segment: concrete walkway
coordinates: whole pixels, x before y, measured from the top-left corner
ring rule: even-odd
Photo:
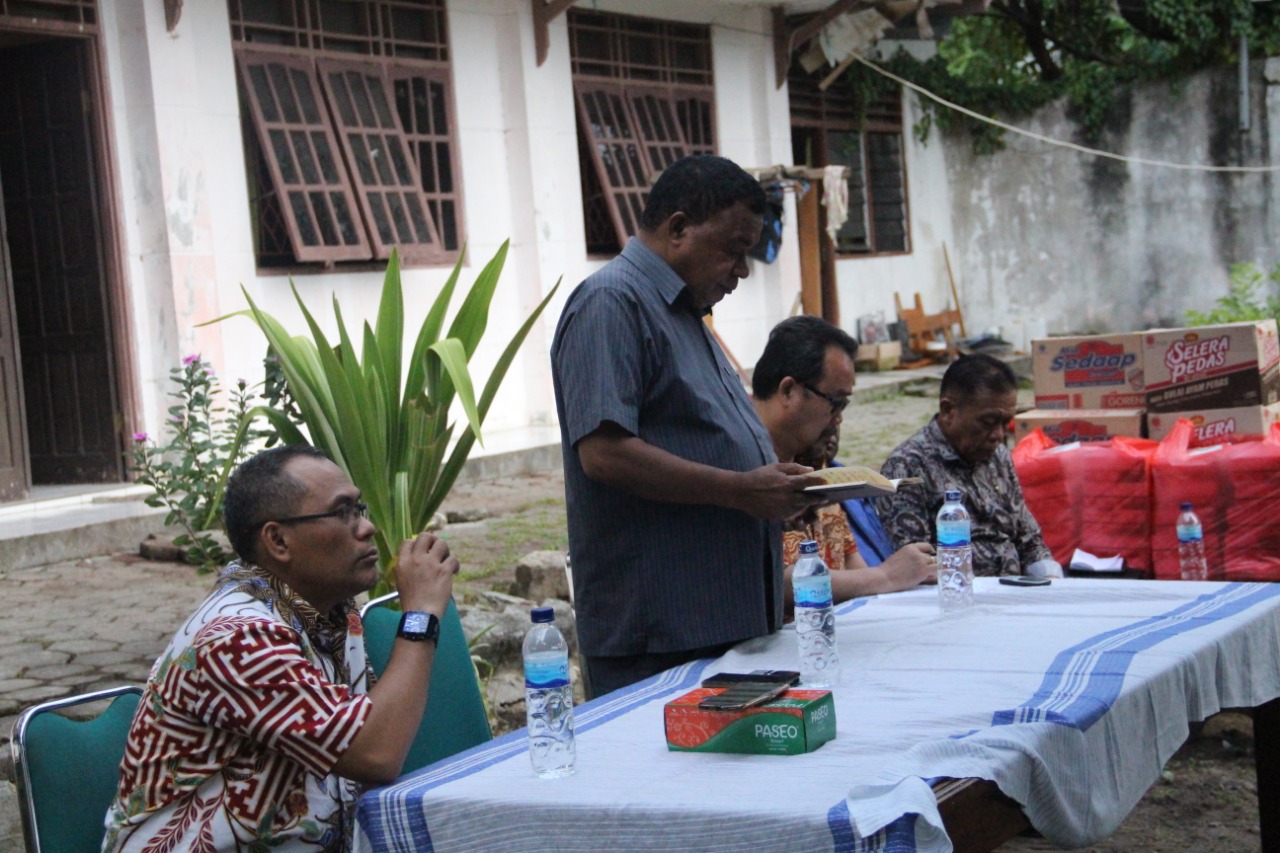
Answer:
[[[0,787],[0,853],[23,850],[9,746],[12,725],[21,709],[41,701],[122,684],[142,684],[179,623],[205,596],[213,575],[199,575],[190,565],[156,563],[125,554],[56,563],[39,567],[0,571],[6,614],[0,622],[0,735],[5,782]]]
[[[213,577],[181,564],[151,562],[137,557],[137,544],[147,532],[161,529],[164,512],[145,507],[138,487],[120,487],[103,492],[52,495],[50,499],[0,507],[0,587],[7,612],[0,624],[0,762],[5,782],[0,785],[0,853],[17,853],[23,849],[9,747],[12,726],[19,711],[41,701],[122,684],[141,684],[178,625],[205,596]],[[559,467],[559,446],[545,443],[526,451],[505,450],[515,436],[494,436],[489,454],[473,458],[460,477],[461,482],[495,479]],[[907,383],[941,376],[941,366],[916,370],[859,374],[855,397],[883,394]],[[550,437],[544,429],[532,437],[543,441]]]

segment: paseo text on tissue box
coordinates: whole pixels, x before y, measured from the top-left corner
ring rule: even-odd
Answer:
[[[697,705],[701,699],[723,692],[723,688],[697,688],[667,703],[663,709],[668,750],[757,754],[801,754],[815,750],[836,735],[835,709],[831,691],[825,690],[791,689],[778,698],[737,712],[702,708]]]

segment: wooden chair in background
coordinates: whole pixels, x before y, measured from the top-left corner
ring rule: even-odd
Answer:
[[[899,319],[906,324],[909,348],[918,355],[933,360],[952,360],[959,355],[952,330],[954,326],[959,326],[963,333],[963,316],[959,309],[948,309],[936,314],[927,314],[924,310],[920,293],[916,292],[914,296],[914,306],[909,308],[903,306],[900,295],[895,292],[895,304]]]

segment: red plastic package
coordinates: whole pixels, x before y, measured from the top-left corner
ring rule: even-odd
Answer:
[[[1176,519],[1181,501],[1191,501],[1203,527],[1206,558],[1211,580],[1255,581],[1280,581],[1280,524],[1275,521],[1276,506],[1280,506],[1280,424],[1273,425],[1266,437],[1241,436],[1231,444],[1192,449],[1193,425],[1182,419],[1159,445],[1152,462],[1153,520],[1155,535],[1152,546],[1156,578],[1178,579],[1180,575],[1176,535]]]
[[[1151,573],[1150,463],[1158,442],[1138,438],[1118,437],[1103,441],[1058,445],[1038,428],[1017,444],[1012,454],[1015,468],[1030,511],[1040,524],[1044,540],[1058,562],[1067,567],[1076,547],[1100,557],[1123,556],[1126,568]]]

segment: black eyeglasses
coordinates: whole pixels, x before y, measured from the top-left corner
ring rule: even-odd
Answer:
[[[842,412],[847,408],[850,402],[850,398],[836,398],[821,391],[809,383],[801,381],[799,384],[806,390],[827,402],[831,408],[831,413],[833,416]]]
[[[368,505],[362,502],[354,502],[328,512],[305,515],[264,521],[255,526],[255,529],[273,521],[278,524],[293,524],[329,518],[338,518],[349,526],[354,528],[360,520],[368,518]]]

